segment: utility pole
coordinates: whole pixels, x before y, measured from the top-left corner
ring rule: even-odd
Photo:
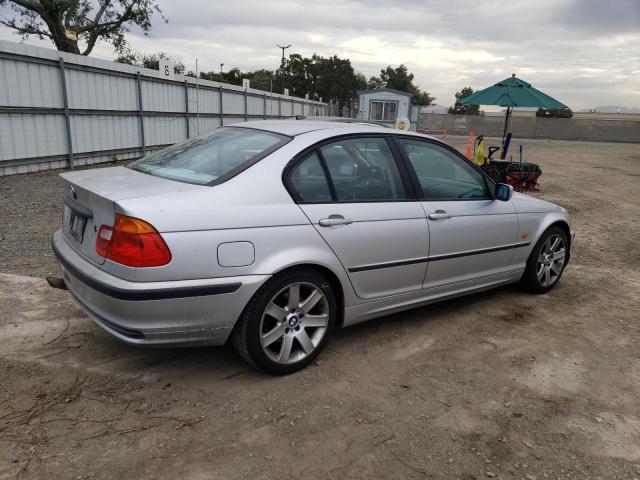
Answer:
[[[225,63],[220,63],[220,81],[222,81],[222,72],[224,64]]]
[[[292,46],[290,45],[292,44],[285,46],[281,46],[276,44],[276,46],[282,50],[281,68],[282,82],[282,93],[284,94],[285,83],[284,79],[284,75],[285,55],[285,50]]]

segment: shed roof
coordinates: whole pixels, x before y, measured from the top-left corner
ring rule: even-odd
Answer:
[[[358,91],[358,93],[357,91],[358,96],[365,94],[377,93],[380,92],[388,92],[393,93],[398,95],[411,97],[414,96],[410,93],[384,87],[384,88],[375,89]]]

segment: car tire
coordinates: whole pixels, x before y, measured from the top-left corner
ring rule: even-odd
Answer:
[[[545,231],[536,244],[527,261],[525,272],[521,280],[521,284],[527,291],[538,294],[546,293],[555,287],[560,279],[567,263],[569,259],[569,244],[566,232],[560,226],[552,226]]]
[[[284,272],[275,276],[258,290],[246,307],[235,328],[232,338],[234,347],[247,362],[259,369],[272,374],[283,375],[293,373],[307,366],[316,359],[328,341],[333,331],[338,313],[335,292],[326,277],[317,271],[309,268],[302,268]]]

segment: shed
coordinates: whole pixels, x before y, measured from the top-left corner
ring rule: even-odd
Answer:
[[[394,125],[397,119],[408,118],[411,123],[411,130],[415,130],[419,114],[420,106],[412,105],[412,94],[388,88],[381,88],[377,89],[358,91],[358,119],[381,122],[391,125]]]

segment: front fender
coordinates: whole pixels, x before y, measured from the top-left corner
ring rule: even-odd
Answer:
[[[513,262],[519,267],[525,268],[528,259],[536,244],[546,230],[553,225],[559,224],[566,232],[569,242],[569,250],[570,252],[572,238],[570,226],[570,218],[567,211],[563,209],[558,211],[548,212],[540,212],[518,213],[518,235],[519,241],[529,241],[530,245],[527,248],[519,249]]]

